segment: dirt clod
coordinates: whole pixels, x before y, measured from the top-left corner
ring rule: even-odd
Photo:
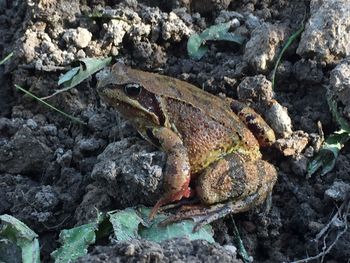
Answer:
[[[90,246],[88,254],[79,262],[239,262],[235,248],[238,248],[232,221],[234,219],[249,256],[256,262],[287,262],[316,256],[332,245],[323,258],[324,262],[340,263],[349,258],[350,230],[347,204],[350,181],[350,157],[348,143],[341,149],[333,171],[322,177],[316,174],[309,179],[305,177],[309,161],[317,155],[322,143],[321,123],[325,138],[339,127],[329,111],[327,100],[332,97],[341,116],[350,121],[350,6],[347,0],[309,0],[291,1],[279,0],[243,1],[211,0],[200,1],[178,0],[164,1],[136,0],[106,1],[51,0],[47,1],[0,1],[0,60],[13,52],[13,56],[0,69],[0,214],[9,214],[23,221],[39,235],[42,262],[51,262],[50,253],[59,246],[57,239],[61,231],[90,221],[100,211],[104,212],[141,204],[152,206],[161,197],[166,154],[141,138],[135,128],[99,98],[96,91],[96,77],[92,76],[73,89],[46,100],[50,104],[84,121],[87,125],[74,123],[14,88],[16,84],[40,97],[49,95],[61,88],[57,84],[59,76],[75,66],[78,59],[113,57],[113,63],[119,61],[134,68],[162,74],[185,80],[210,93],[239,100],[254,108],[275,131],[278,139],[273,148],[262,150],[263,158],[274,164],[278,173],[278,180],[267,203],[247,212],[220,220],[213,224],[215,243],[174,239],[157,243],[141,239],[122,243],[106,238]],[[231,22],[230,33],[238,34],[246,39],[242,45],[224,40],[208,41],[202,44],[209,48],[201,60],[192,60],[187,53],[187,42],[192,34],[201,32],[210,26]],[[305,29],[284,52],[276,73],[274,88],[271,81],[272,71],[279,55],[291,35],[301,27],[303,20]],[[2,253],[0,246],[0,261],[4,261],[2,255],[14,255],[16,249]],[[217,110],[208,102],[208,107]]]

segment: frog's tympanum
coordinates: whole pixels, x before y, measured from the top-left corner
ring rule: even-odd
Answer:
[[[98,91],[100,95],[108,104],[116,109],[125,117],[132,122],[142,137],[165,151],[167,155],[164,183],[164,195],[155,205],[150,215],[151,219],[161,206],[191,195],[197,195],[206,208],[185,212],[179,218],[198,216],[200,220],[199,227],[218,218],[228,214],[246,211],[263,202],[271,191],[277,177],[277,173],[273,165],[261,159],[260,146],[270,146],[275,140],[274,132],[256,112],[242,103],[229,98],[219,98],[183,81],[170,77],[128,68],[124,64],[118,63],[113,65],[109,73],[100,77],[98,85]],[[192,190],[189,185],[191,178],[195,180],[195,186]]]

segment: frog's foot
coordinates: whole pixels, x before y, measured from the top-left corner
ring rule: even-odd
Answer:
[[[190,199],[181,199],[180,201],[173,203],[165,205],[159,208],[158,212],[163,212],[171,210],[178,209],[177,211],[191,210],[195,207],[198,207],[203,208],[203,206],[198,198],[199,197],[193,197],[192,193],[195,192],[191,190],[191,194],[189,198]]]
[[[188,187],[186,187],[186,188],[173,194],[171,194],[166,197],[164,197],[159,200],[158,201],[152,209],[149,216],[149,219],[152,220],[162,206],[166,205],[179,200],[184,197],[186,198],[190,197],[192,192],[190,188]]]
[[[213,205],[209,207],[205,207],[193,209],[188,209],[181,211],[174,215],[166,219],[159,224],[163,226],[173,223],[181,221],[187,219],[191,219],[196,223],[193,229],[193,233],[197,231],[205,225],[224,217],[229,214],[234,213],[238,213],[243,212],[247,210],[247,203],[254,203],[258,197],[258,194],[254,194],[243,200],[239,200],[234,203],[230,202],[223,204],[219,204]]]

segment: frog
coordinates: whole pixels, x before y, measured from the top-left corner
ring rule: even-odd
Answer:
[[[203,90],[187,82],[161,74],[139,70],[127,66],[119,61],[98,77],[97,92],[104,102],[130,121],[144,139],[164,151],[167,156],[164,174],[163,195],[154,206],[150,213],[151,220],[162,207],[180,200],[196,196],[199,200],[202,207],[194,209],[186,209],[172,217],[169,221],[176,221],[188,218],[196,219],[196,229],[232,213],[238,213],[245,212],[263,203],[271,193],[277,179],[277,171],[274,165],[262,158],[261,148],[270,147],[276,140],[274,131],[256,111],[245,103],[228,97],[219,97]]]

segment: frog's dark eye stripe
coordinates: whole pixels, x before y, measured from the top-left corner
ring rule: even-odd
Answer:
[[[124,86],[124,90],[125,94],[131,97],[136,97],[141,94],[142,88],[143,88],[142,85],[141,85],[137,83],[129,83]]]

